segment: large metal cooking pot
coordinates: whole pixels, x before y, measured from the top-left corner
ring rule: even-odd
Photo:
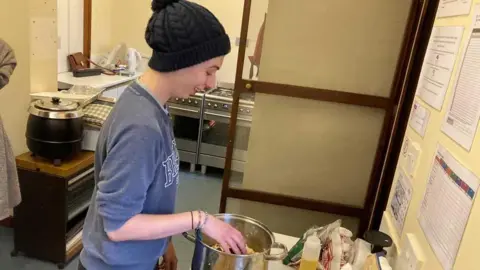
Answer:
[[[80,105],[76,102],[62,100],[56,97],[49,99],[40,99],[32,102],[28,110],[30,114],[28,119],[26,133],[27,145],[29,149],[33,154],[50,159],[57,163],[78,153],[81,151],[81,145],[83,137],[83,111]]]
[[[191,270],[266,270],[268,267],[268,261],[275,260],[281,260],[286,256],[288,251],[285,245],[275,242],[273,233],[263,224],[256,220],[245,216],[232,214],[216,214],[215,217],[220,219],[231,225],[241,232],[246,239],[247,245],[258,253],[250,255],[244,255],[228,254],[217,250],[211,247],[217,242],[198,230],[195,236],[185,233],[183,234],[187,239],[195,243],[195,248],[191,266]],[[273,255],[273,249],[282,249],[282,252]]]

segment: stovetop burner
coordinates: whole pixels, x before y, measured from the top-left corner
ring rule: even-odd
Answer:
[[[233,96],[233,90],[229,89],[215,88],[217,89],[210,90],[212,91],[208,93],[211,95],[223,97],[230,98],[234,97]]]
[[[211,96],[215,96],[224,98],[233,99],[233,89],[217,88],[210,91],[206,93]],[[240,95],[240,99],[245,101],[254,102],[255,99],[253,98],[255,97],[254,93],[243,93]]]

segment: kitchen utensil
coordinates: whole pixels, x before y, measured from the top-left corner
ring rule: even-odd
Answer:
[[[182,235],[195,244],[195,248],[192,261],[191,270],[266,270],[268,266],[268,261],[277,260],[282,260],[286,255],[288,251],[285,245],[275,242],[273,233],[262,223],[252,218],[240,215],[232,214],[216,214],[215,217],[231,225],[243,234],[249,247],[258,253],[247,255],[228,254],[217,250],[212,247],[217,242],[198,230],[196,236],[186,233]],[[282,249],[283,251],[277,254],[271,254],[272,249]]]
[[[73,101],[67,101],[54,97],[50,99],[40,99],[32,102],[28,110],[30,114],[27,123],[26,135],[27,145],[30,151],[34,154],[54,161],[58,166],[62,159],[68,158],[80,152],[81,150],[81,143],[83,136],[83,111],[78,103]]]

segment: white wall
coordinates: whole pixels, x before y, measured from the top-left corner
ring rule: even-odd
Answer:
[[[57,0],[58,45],[58,73],[69,71],[69,64],[67,58],[68,55],[78,52],[83,52],[83,31],[84,23],[83,19],[84,7],[84,0]]]

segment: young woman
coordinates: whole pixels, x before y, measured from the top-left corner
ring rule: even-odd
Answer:
[[[211,12],[198,4],[181,0],[155,0],[152,4],[153,14],[148,23],[145,36],[147,42],[153,50],[148,69],[140,79],[130,85],[122,94],[101,130],[95,155],[95,175],[96,187],[83,229],[83,249],[80,256],[79,269],[98,270],[109,269],[150,270],[154,268],[158,260],[162,255],[167,269],[176,269],[176,256],[170,237],[197,228],[216,240],[223,248],[239,254],[246,252],[246,244],[242,234],[229,225],[201,211],[174,214],[175,199],[179,177],[179,159],[169,116],[165,104],[172,97],[186,98],[196,92],[215,86],[215,75],[222,65],[223,57],[230,52],[230,41],[223,27]]]

